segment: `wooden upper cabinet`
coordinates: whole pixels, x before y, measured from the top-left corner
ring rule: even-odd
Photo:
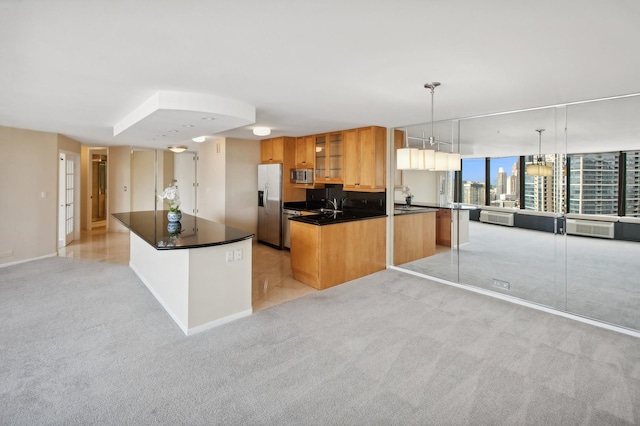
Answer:
[[[295,161],[297,167],[306,168],[314,168],[315,160],[315,141],[313,136],[305,136],[296,138]]]
[[[323,184],[328,183],[333,183],[338,184],[343,183],[343,132],[335,132],[327,134],[313,136],[315,161],[315,182]]]
[[[343,132],[344,138],[344,190],[368,192],[383,192],[386,188],[386,128],[372,126],[363,128],[347,130]]]
[[[284,159],[284,137],[268,139],[261,141],[261,164],[278,163],[283,163]]]

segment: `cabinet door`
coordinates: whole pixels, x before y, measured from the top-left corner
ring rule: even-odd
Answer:
[[[376,187],[375,177],[376,175],[375,165],[376,161],[376,151],[374,143],[374,136],[372,128],[364,128],[358,130],[358,136],[360,147],[360,165],[359,170],[360,174],[358,184],[362,189],[372,189]]]
[[[360,174],[359,170],[360,146],[357,129],[352,129],[343,132],[343,147],[344,151],[343,162],[343,188],[351,190],[358,188]]]
[[[317,135],[312,137],[314,142],[315,160],[315,182],[324,182],[328,181],[329,176],[328,171],[326,167],[327,161],[329,154],[327,148],[327,139],[326,135]]]
[[[315,142],[313,136],[307,136],[303,137],[296,138],[295,160],[296,166],[307,168],[313,168],[315,160]]]
[[[262,140],[260,144],[261,150],[261,163],[268,163],[272,162],[273,154],[273,145],[272,140],[268,139],[270,140]]]
[[[329,178],[328,178],[331,183],[343,183],[343,132],[339,132],[335,133],[331,133],[328,137],[328,150],[327,167]]]
[[[271,162],[276,163],[283,163],[284,159],[284,138],[276,138],[272,140],[272,158]]]

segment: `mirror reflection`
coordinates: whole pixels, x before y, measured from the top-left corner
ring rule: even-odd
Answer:
[[[436,208],[433,231],[417,228],[415,233],[405,233],[394,216],[394,263],[402,268],[428,276],[463,284],[636,330],[640,330],[640,280],[635,272],[636,259],[640,257],[640,127],[636,118],[640,112],[640,97],[635,96],[535,110],[467,119],[450,123],[452,147],[462,154],[461,172],[445,172],[404,170],[395,172],[396,189],[395,194],[396,208],[402,201],[403,189],[408,186],[414,195],[412,207],[428,206]],[[397,257],[395,252],[402,253],[409,239],[430,239],[430,232],[436,233],[434,253],[415,259]],[[412,133],[421,132],[424,124],[397,130]],[[445,243],[439,233],[450,234],[450,244]]]

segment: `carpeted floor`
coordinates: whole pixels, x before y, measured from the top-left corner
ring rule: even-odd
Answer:
[[[640,256],[640,243],[567,235],[557,236],[549,233],[470,221],[469,225],[470,233],[469,243],[461,245],[458,254],[455,250],[441,252],[436,255],[401,265],[402,268],[451,281],[458,282],[505,294],[563,311],[640,331],[640,276],[638,272],[638,260]],[[506,290],[493,286],[494,278],[510,283],[510,289]]]
[[[215,424],[234,425],[541,424],[623,425],[640,423],[640,339],[606,330],[390,270],[270,308],[244,319],[186,338],[128,267],[66,258],[49,258],[0,269],[0,424],[17,425],[54,424],[77,425]]]

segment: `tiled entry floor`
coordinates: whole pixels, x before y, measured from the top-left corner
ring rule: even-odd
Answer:
[[[290,264],[290,254],[288,250],[277,250],[254,241],[253,246],[253,269],[252,291],[253,311],[257,311],[318,291],[307,285],[293,279]]]
[[[300,297],[318,290],[293,279],[290,267],[290,253],[286,250],[280,251],[253,241],[252,248],[252,302],[254,312]],[[80,240],[74,242],[58,251],[59,256],[122,264],[129,264],[129,232],[107,232],[105,226],[89,231],[82,231]]]

